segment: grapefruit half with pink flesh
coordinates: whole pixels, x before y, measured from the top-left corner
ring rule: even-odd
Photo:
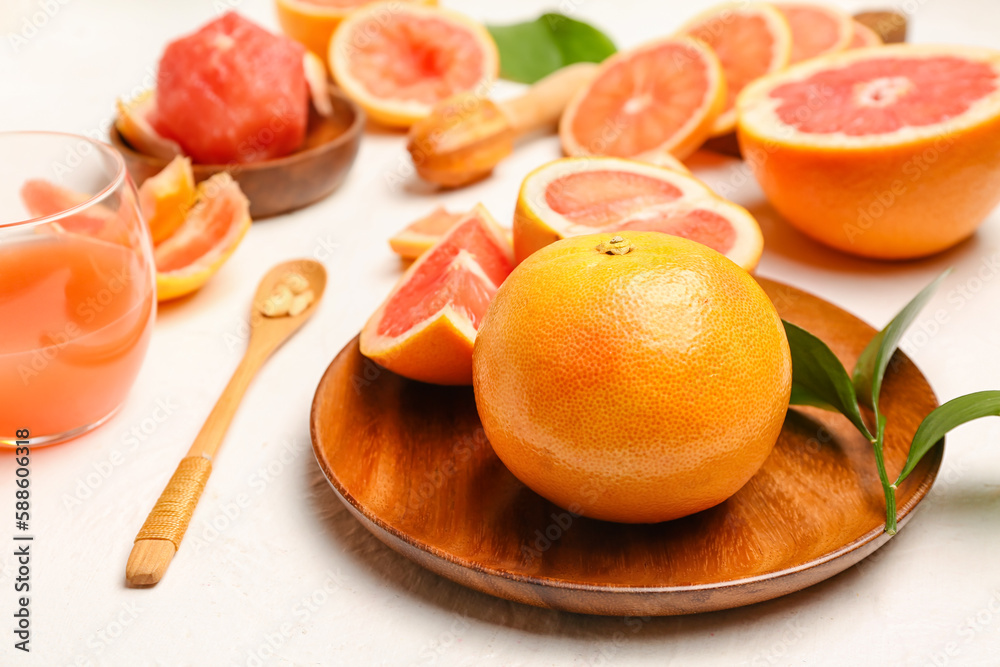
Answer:
[[[854,37],[853,19],[843,11],[829,6],[809,3],[776,3],[775,5],[784,15],[790,26],[792,37],[791,64],[797,63],[813,57],[846,50]]]
[[[780,70],[789,64],[792,47],[792,34],[787,20],[774,6],[763,3],[734,3],[718,5],[695,17],[681,29],[681,33],[696,37],[710,46],[718,57],[725,75],[726,87],[726,99],[724,109],[714,122],[712,134],[717,136],[731,132],[736,124],[735,99],[738,94],[749,82],[769,73]]]
[[[385,125],[404,128],[427,116],[435,104],[458,93],[473,91],[482,95],[488,94],[499,72],[499,57],[496,46],[486,28],[458,12],[412,3],[380,2],[367,5],[350,14],[335,32],[329,47],[329,65],[339,86],[375,120]]]
[[[157,77],[156,108],[151,118],[153,128],[162,136],[175,142],[198,164],[251,163],[286,155],[296,150],[303,142],[308,119],[309,89],[304,70],[305,47],[286,37],[272,34],[234,12],[228,12],[190,35],[178,39],[167,46],[161,58]]]
[[[971,235],[1000,200],[1000,51],[973,47],[923,46],[901,44],[842,52],[810,60],[750,84],[738,98],[738,135],[744,155],[766,155],[766,159],[748,161],[767,197],[780,214],[801,231],[826,244],[852,254],[885,259],[913,258],[938,252]]]
[[[692,37],[680,36],[656,41],[629,51],[619,52],[602,63],[594,80],[575,94],[561,117],[559,131],[563,150],[568,156],[602,155],[641,159],[644,154],[666,152],[681,160],[697,149],[712,132],[716,120],[726,105],[725,77],[718,58],[709,46]]]
[[[477,205],[434,246],[412,264],[362,330],[360,344],[362,353],[389,370],[414,380],[449,385],[472,384],[472,352],[477,330],[496,290],[513,268],[512,250],[504,232],[482,205]]]
[[[757,222],[745,209],[720,198],[694,177],[640,162],[605,157],[601,158],[566,158],[549,163],[530,173],[522,183],[513,223],[515,257],[518,263],[540,248],[563,238],[585,234],[626,230],[657,231],[687,238],[711,247],[749,271],[755,268],[763,249],[763,239]]]

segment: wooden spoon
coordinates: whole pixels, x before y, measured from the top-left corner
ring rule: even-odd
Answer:
[[[241,400],[252,379],[270,355],[298,330],[315,311],[326,287],[326,272],[322,265],[315,261],[302,259],[285,262],[274,267],[262,278],[255,295],[250,320],[250,336],[247,349],[240,363],[186,455],[180,463],[138,534],[126,565],[126,582],[129,587],[151,587],[162,578],[179,546],[212,469],[212,463]],[[301,312],[267,317],[264,312],[273,313],[282,300],[273,295],[286,296],[280,286],[293,274],[301,276],[307,284],[294,289],[305,296],[310,289],[313,297],[303,296],[292,312],[305,305]]]
[[[598,66],[592,63],[578,63],[563,68],[536,83],[520,97],[496,103],[475,92],[462,93],[439,103],[428,117],[411,126],[408,147],[418,174],[427,181],[447,187],[459,187],[486,177],[500,161],[512,152],[514,140],[531,132],[555,127],[563,111],[576,92],[594,78]]]

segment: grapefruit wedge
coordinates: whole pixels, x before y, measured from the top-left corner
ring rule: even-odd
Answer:
[[[329,46],[329,63],[335,79],[345,93],[361,106],[375,120],[385,125],[404,128],[429,115],[435,104],[455,94],[470,91],[487,94],[499,72],[499,57],[495,43],[485,27],[457,12],[413,3],[380,2],[367,5],[349,15],[338,28]]]
[[[790,27],[792,36],[791,64],[797,63],[821,55],[842,51],[848,48],[854,36],[854,21],[848,14],[836,8],[810,3],[779,3],[775,5],[785,17]]]
[[[738,98],[738,136],[744,155],[767,157],[747,160],[774,208],[794,226],[820,242],[849,253],[880,259],[914,258],[938,252],[971,235],[1000,199],[1000,51],[971,47],[921,46],[901,44],[849,51],[817,58],[751,83]]]
[[[382,366],[400,375],[419,381],[450,385],[472,384],[472,354],[476,333],[488,306],[497,289],[513,268],[513,258],[509,242],[504,232],[482,205],[477,205],[434,246],[411,265],[386,299],[365,325],[360,337],[360,347],[363,354]]]
[[[139,205],[152,237],[153,243],[158,244],[173,234],[184,222],[186,214],[194,203],[196,196],[195,182],[190,158],[177,156],[157,174],[145,180],[139,189]]]
[[[444,235],[461,220],[465,217],[465,213],[450,212],[444,206],[438,206],[429,214],[416,220],[389,239],[391,249],[402,258],[411,260],[417,258],[441,240]]]
[[[568,156],[602,155],[641,159],[646,155],[666,152],[681,160],[698,148],[713,131],[716,120],[726,105],[726,87],[724,73],[718,58],[708,45],[688,35],[655,41],[630,51],[619,52],[601,65],[594,80],[575,94],[561,117],[559,131],[563,150]]]
[[[157,271],[157,297],[160,302],[189,294],[199,289],[212,277],[234,252],[250,227],[249,203],[238,185],[227,172],[220,172],[198,185],[195,205],[187,213],[182,224],[167,238],[154,247],[154,255]]]
[[[788,22],[777,8],[765,3],[739,3],[733,2],[716,6],[695,17],[681,29],[681,33],[696,37],[710,46],[718,57],[725,75],[726,89],[726,101],[722,112],[714,121],[712,134],[717,136],[731,132],[735,127],[736,120],[735,103],[736,96],[749,82],[769,73],[780,70],[789,64],[792,46],[792,36]]]
[[[757,222],[745,209],[718,197],[706,186],[695,178],[672,170],[634,161],[604,157],[600,158],[564,158],[544,165],[529,174],[522,184],[514,216],[513,231],[515,258],[518,263],[537,250],[560,239],[585,234],[626,230],[662,232],[696,241],[725,255],[748,271],[755,269],[763,248],[763,239]]]

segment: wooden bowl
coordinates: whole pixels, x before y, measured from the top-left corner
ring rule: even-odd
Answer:
[[[492,451],[479,421],[471,387],[442,387],[406,380],[362,357],[355,338],[333,361],[319,385],[312,408],[311,427],[315,456],[337,494],[367,529],[392,548],[429,569],[466,586],[509,600],[573,612],[613,615],[672,615],[732,608],[786,595],[831,577],[863,559],[891,539],[884,532],[884,503],[870,444],[840,415],[810,408],[790,410],[775,449],[756,476],[734,496],[715,508],[678,520],[652,525],[626,525],[575,517],[532,492],[511,475]],[[849,367],[876,331],[847,312],[800,290],[762,279],[761,283],[784,318],[822,337]],[[881,406],[889,421],[884,454],[891,475],[900,470],[918,422],[938,404],[926,380],[905,355],[899,354],[883,384]],[[899,524],[903,526],[931,487],[941,463],[942,445],[929,452],[898,490]]]
[[[301,148],[288,156],[256,163],[221,165],[193,164],[195,179],[201,181],[221,171],[229,171],[250,201],[250,215],[254,220],[288,212],[311,204],[329,195],[345,178],[356,157],[365,124],[364,112],[337,89],[330,88],[335,113],[329,118],[321,117],[311,106],[306,138]],[[137,186],[163,169],[169,161],[137,152],[119,132],[116,125],[111,125],[110,142],[123,156],[128,170]]]

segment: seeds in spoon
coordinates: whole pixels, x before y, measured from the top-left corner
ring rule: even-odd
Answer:
[[[268,317],[296,316],[304,311],[315,299],[315,295],[309,287],[309,281],[299,273],[294,272],[285,275],[268,298],[261,304],[260,309],[263,314]]]
[[[284,284],[279,284],[267,299],[261,304],[260,309],[263,314],[268,317],[280,317],[288,314],[292,302],[294,297],[290,288]]]
[[[304,311],[314,300],[314,294],[312,290],[307,290],[299,294],[294,296],[288,310],[288,315],[293,317],[298,315]]]

